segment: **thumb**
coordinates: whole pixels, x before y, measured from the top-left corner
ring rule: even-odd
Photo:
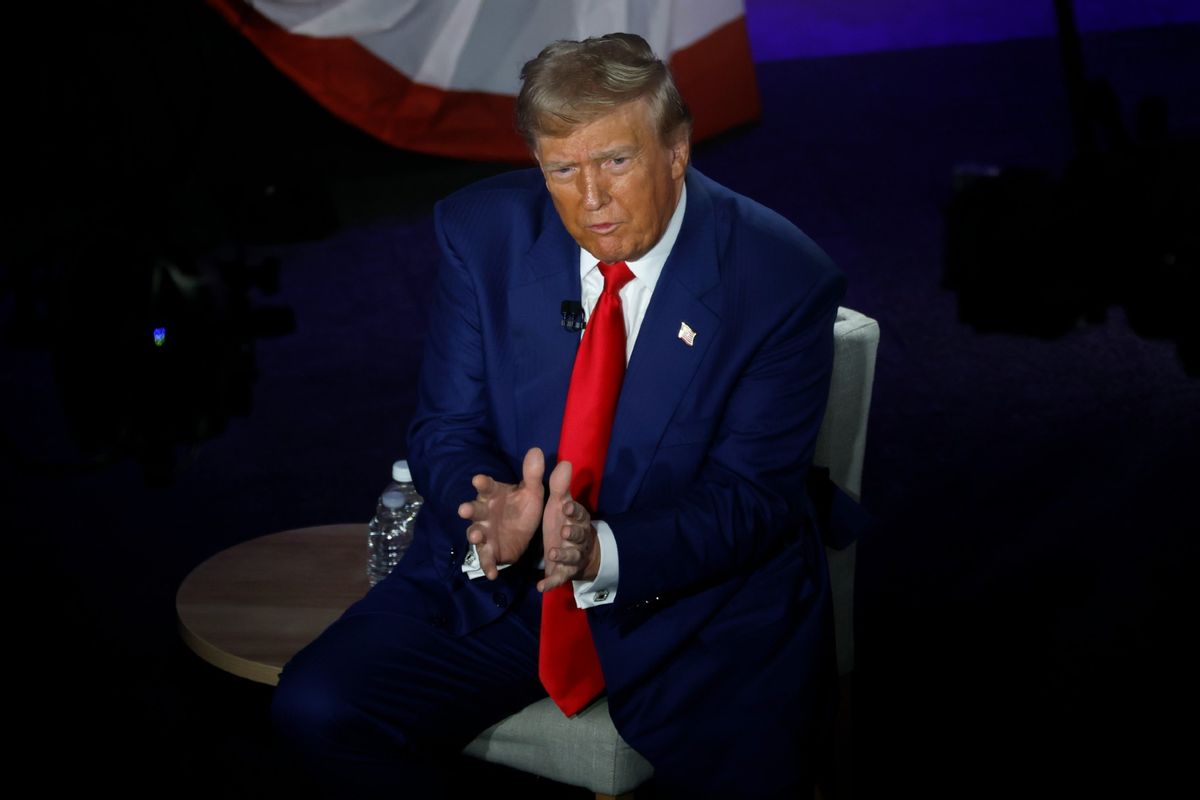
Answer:
[[[555,467],[550,476],[549,483],[549,488],[552,495],[558,497],[564,497],[569,496],[569,492],[572,473],[572,464],[568,461],[560,461]]]
[[[545,458],[542,450],[537,447],[532,447],[527,452],[524,458],[522,468],[522,482],[526,487],[541,486],[545,465]]]

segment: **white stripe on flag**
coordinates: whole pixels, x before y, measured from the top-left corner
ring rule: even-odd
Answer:
[[[286,30],[314,37],[349,37],[416,83],[443,89],[517,95],[520,66],[551,41],[564,38],[579,39],[616,31],[629,31],[644,36],[658,55],[668,61],[671,54],[692,44],[743,14],[743,0],[486,0],[251,0],[253,7]]]

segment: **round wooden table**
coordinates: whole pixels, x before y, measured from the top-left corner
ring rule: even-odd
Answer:
[[[226,672],[274,686],[284,664],[368,591],[366,523],[323,526],[285,531],[247,541],[217,553],[194,569],[182,583],[175,598],[181,634],[188,646],[202,658]]]

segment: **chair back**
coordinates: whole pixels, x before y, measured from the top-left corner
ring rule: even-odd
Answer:
[[[875,320],[849,308],[839,308],[835,319],[833,369],[827,409],[819,433],[814,456],[814,464],[830,469],[830,479],[857,502],[861,495],[861,484],[869,408],[873,387],[876,356],[879,338],[879,326]]]

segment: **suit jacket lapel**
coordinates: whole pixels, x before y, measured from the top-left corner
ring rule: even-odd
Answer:
[[[719,282],[716,221],[712,201],[703,184],[689,173],[687,206],[680,233],[661,274],[639,332],[622,387],[609,448],[599,504],[600,511],[629,509],[678,403],[691,386],[692,379],[719,327],[719,298],[713,292]],[[691,347],[678,337],[684,322],[697,334]]]
[[[522,447],[541,446],[546,453],[548,470],[554,464],[570,375],[580,338],[578,333],[564,330],[561,325],[560,307],[563,300],[580,298],[581,294],[577,244],[564,228],[547,196],[541,234],[520,266],[509,291],[510,331],[515,366],[516,426],[518,441]]]

